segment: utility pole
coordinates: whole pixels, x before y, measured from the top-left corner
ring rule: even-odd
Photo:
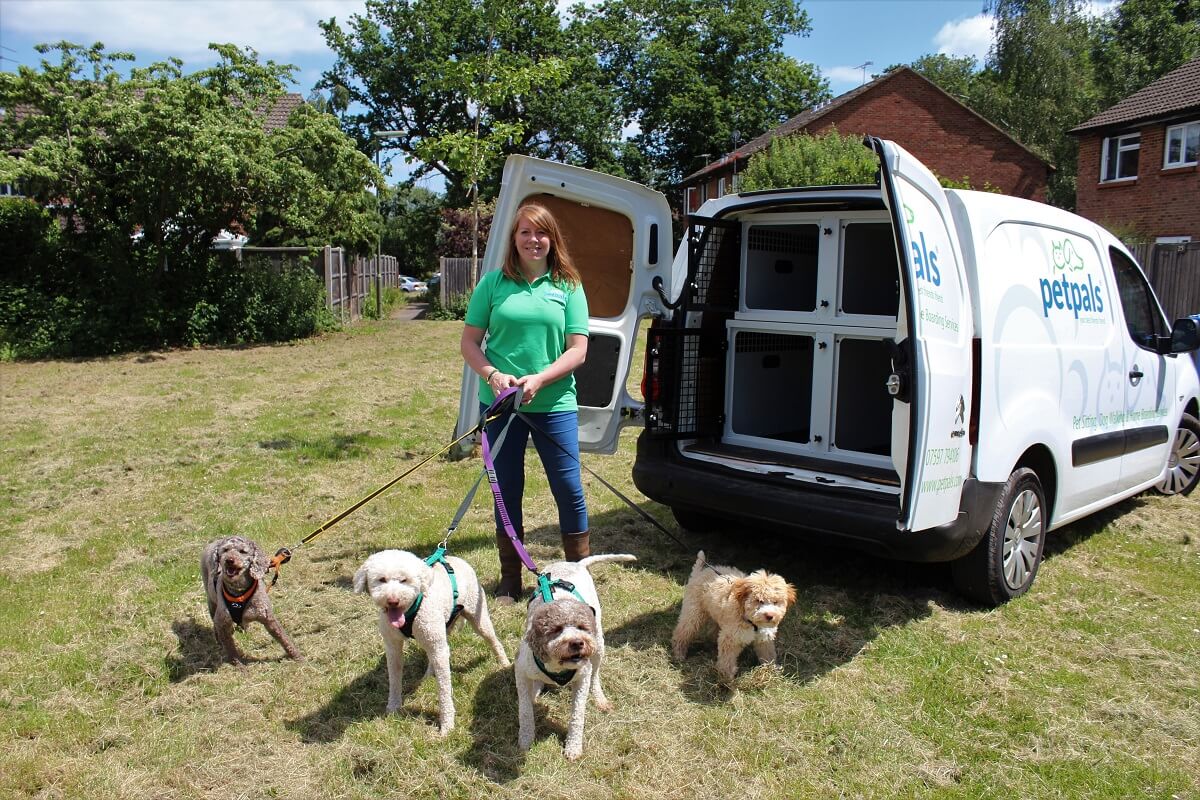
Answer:
[[[376,292],[376,316],[382,318],[382,238],[385,219],[383,214],[382,201],[382,195],[385,187],[377,185],[377,208],[379,212],[380,222],[379,232],[377,238],[377,249],[374,280]],[[375,156],[377,171],[382,172],[380,160],[381,151],[384,145],[384,140],[403,136],[405,132],[397,130],[373,131],[372,138],[378,140],[375,150]]]

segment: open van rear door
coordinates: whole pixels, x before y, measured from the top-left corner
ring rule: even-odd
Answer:
[[[891,213],[900,255],[903,305],[897,321],[896,355],[893,360],[893,431],[907,431],[907,443],[893,441],[893,453],[900,453],[896,466],[902,482],[902,503],[897,528],[916,532],[954,521],[959,514],[962,487],[970,468],[969,424],[972,398],[971,347],[972,314],[958,238],[946,196],[936,177],[915,158],[893,142],[872,138],[869,143],[880,157],[883,197]]]
[[[490,240],[480,269],[483,273],[500,268],[509,246],[508,236],[518,208],[524,201],[537,201],[554,213],[582,279],[590,310],[587,362],[575,372],[579,409],[580,449],[608,453],[615,452],[620,428],[641,418],[642,404],[634,400],[625,390],[636,341],[639,318],[667,312],[651,282],[660,276],[664,285],[671,286],[671,215],[665,196],[630,181],[576,167],[523,156],[509,156],[504,167],[501,190],[492,222]],[[464,364],[456,438],[478,423],[478,377]]]

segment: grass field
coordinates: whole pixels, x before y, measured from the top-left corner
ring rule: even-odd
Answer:
[[[293,345],[141,354],[94,361],[0,364],[0,797],[77,798],[678,797],[1200,798],[1200,498],[1139,497],[1050,536],[1045,564],[1031,593],[993,612],[972,608],[954,594],[945,567],[891,563],[742,530],[693,537],[683,552],[586,475],[595,551],[633,552],[637,564],[596,568],[609,645],[605,685],[615,711],[589,709],[583,760],[567,763],[560,754],[568,701],[561,691],[542,698],[535,747],[519,752],[513,680],[467,627],[451,639],[458,726],[447,739],[436,739],[436,687],[428,680],[407,699],[403,715],[387,716],[382,644],[367,600],[349,590],[353,573],[369,553],[389,546],[431,552],[475,475],[479,463],[435,460],[295,554],[272,595],[277,613],[308,661],[292,663],[259,625],[237,637],[254,662],[242,669],[220,665],[197,569],[204,542],[235,531],[254,537],[270,550],[289,544],[449,441],[457,406],[459,323],[388,321]],[[682,665],[670,662],[667,647],[687,574],[699,547],[718,563],[776,569],[795,583],[800,598],[779,632],[780,668],[753,667],[747,651],[735,690],[717,687],[713,644],[695,648]],[[497,567],[489,508],[481,495],[450,544],[492,587]],[[560,553],[549,490],[531,468],[525,516],[535,560],[553,560]],[[669,513],[638,495],[629,478],[636,431],[626,431],[618,456],[585,456],[585,462],[669,525]],[[525,614],[522,605],[491,609],[501,640],[514,656]],[[424,671],[424,654],[408,649],[406,686]]]

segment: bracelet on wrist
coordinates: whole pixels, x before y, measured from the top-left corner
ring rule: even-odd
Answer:
[[[490,381],[493,376],[499,372],[498,368],[493,366],[490,371],[485,377],[485,382],[490,384]]]

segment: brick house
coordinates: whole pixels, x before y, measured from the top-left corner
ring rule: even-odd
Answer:
[[[774,138],[801,133],[822,135],[835,126],[840,135],[870,135],[895,141],[940,176],[957,181],[966,176],[977,189],[989,184],[1010,195],[1044,201],[1047,181],[1053,167],[989,121],[910,68],[899,67],[818,107],[805,111],[682,180],[685,211],[694,211],[703,201],[738,189],[740,176],[751,156],[767,149]]]
[[[1135,234],[1166,244],[1200,240],[1200,59],[1196,57],[1070,131],[1079,141],[1077,192],[1077,213],[1124,234]]]

